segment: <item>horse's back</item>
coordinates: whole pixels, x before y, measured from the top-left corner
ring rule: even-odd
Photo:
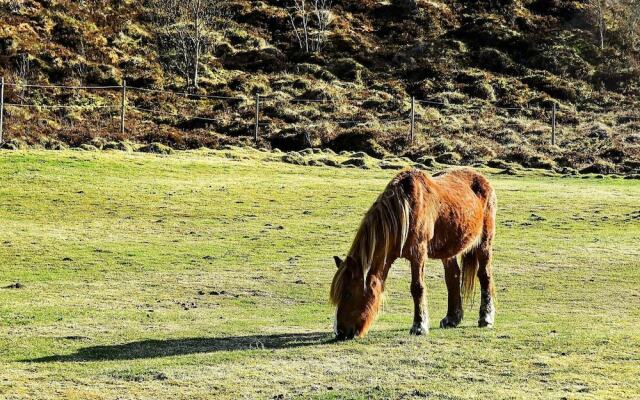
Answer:
[[[449,189],[465,191],[470,190],[480,199],[489,199],[495,195],[492,185],[486,177],[473,169],[461,167],[440,172],[433,175],[434,180],[444,189]]]
[[[430,258],[449,258],[461,253],[472,247],[481,239],[487,216],[490,202],[495,202],[494,191],[489,181],[484,176],[470,168],[457,168],[435,174],[431,178],[422,173],[418,175],[422,185],[427,186],[422,192],[422,198],[418,201],[429,204],[418,208],[432,211],[428,213],[419,213],[415,216],[424,221],[416,225],[423,231],[420,236],[428,238],[428,253]]]

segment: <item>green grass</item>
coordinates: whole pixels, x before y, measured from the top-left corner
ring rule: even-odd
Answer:
[[[435,329],[447,306],[441,263],[430,260],[427,269],[432,332],[426,337],[409,337],[412,314],[408,264],[398,261],[391,271],[384,311],[365,340],[334,343],[331,335],[333,311],[327,299],[334,268],[331,256],[344,254],[364,212],[393,175],[394,171],[306,167],[265,161],[260,152],[191,152],[164,157],[116,152],[0,152],[0,287],[21,281],[23,289],[0,289],[0,398],[274,398],[492,398],[632,398],[640,393],[640,183],[627,180],[491,175],[499,200],[495,261],[498,298],[497,324],[493,330],[476,329],[477,301],[458,330]]]

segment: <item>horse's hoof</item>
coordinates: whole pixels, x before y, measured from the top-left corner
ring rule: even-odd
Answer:
[[[462,321],[446,316],[448,317],[443,318],[440,323],[440,328],[444,329],[457,327],[460,323]]]
[[[429,328],[425,326],[412,326],[412,327],[410,330],[410,334],[413,335],[419,336],[428,334],[429,330]]]
[[[478,327],[483,328],[492,328],[493,326],[493,322],[491,322],[484,320],[479,320],[478,323]]]

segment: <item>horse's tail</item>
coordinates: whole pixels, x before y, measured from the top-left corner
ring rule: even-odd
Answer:
[[[487,251],[487,245],[490,251],[491,242],[495,233],[496,196],[494,191],[491,188],[486,201],[484,212],[485,226],[482,235],[476,245],[472,246],[470,250],[462,255],[461,294],[464,302],[468,303],[469,299],[473,299],[473,292],[475,284],[475,279],[478,274],[480,266],[480,262],[479,258],[482,251]],[[493,299],[495,290],[493,280],[490,280],[489,293]],[[487,260],[483,262],[491,263],[490,254]],[[491,265],[484,265],[483,268],[491,268]],[[484,272],[480,271],[481,275]]]
[[[473,293],[475,285],[475,280],[479,267],[479,263],[476,250],[474,249],[462,255],[461,297],[462,297],[464,303],[468,303],[470,299],[473,299]]]

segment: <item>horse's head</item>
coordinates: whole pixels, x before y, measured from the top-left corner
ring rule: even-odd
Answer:
[[[375,274],[367,274],[360,265],[350,256],[343,260],[336,256],[334,260],[338,269],[333,279],[331,289],[331,300],[337,308],[333,331],[338,339],[351,339],[355,337],[362,337],[366,334],[378,311],[383,283]]]

